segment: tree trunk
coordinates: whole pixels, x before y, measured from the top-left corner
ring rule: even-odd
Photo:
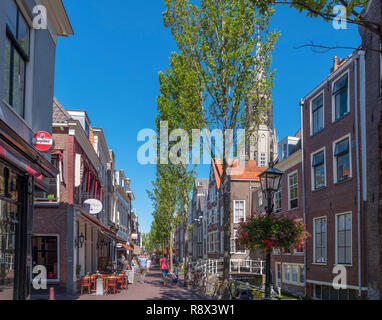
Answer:
[[[224,213],[223,218],[224,240],[224,246],[223,269],[222,297],[222,299],[227,300],[229,299],[229,290],[230,268],[230,251],[231,229],[231,225],[230,202],[229,183],[227,173],[227,163],[224,155],[223,160],[222,185],[223,189],[223,211]]]
[[[183,219],[184,233],[184,262],[184,287],[188,287],[189,283],[189,261],[188,244],[189,240],[188,219],[188,206],[186,201],[185,200],[184,209]],[[187,198],[187,192],[185,189],[184,194],[186,200]]]
[[[169,263],[170,269],[171,274],[173,271],[173,245],[174,231],[171,231],[170,234],[170,247],[169,245],[170,249],[169,255],[170,265]]]

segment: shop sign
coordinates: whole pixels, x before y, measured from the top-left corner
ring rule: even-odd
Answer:
[[[121,248],[124,246],[120,243],[117,243],[116,246],[117,248]]]
[[[133,233],[132,235],[131,233],[131,239],[135,240],[138,239],[138,234],[137,233]]]
[[[34,135],[33,140],[33,144],[36,149],[41,152],[50,152],[51,150],[54,146],[54,141],[52,137],[48,132],[43,131],[39,131]]]
[[[101,212],[103,207],[102,202],[96,199],[89,199],[84,202],[84,209],[89,213],[94,215],[99,213]]]

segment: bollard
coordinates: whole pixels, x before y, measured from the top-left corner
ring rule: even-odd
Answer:
[[[52,286],[50,289],[50,293],[49,300],[55,300],[54,288]]]

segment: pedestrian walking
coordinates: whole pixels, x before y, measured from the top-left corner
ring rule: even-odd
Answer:
[[[147,259],[148,257],[147,264],[147,274],[150,270],[151,264],[152,263],[151,259],[147,253]]]
[[[169,268],[169,264],[166,253],[160,260],[160,267],[162,272],[163,282],[163,283],[165,287],[167,283],[167,279]]]
[[[142,254],[138,259],[139,267],[140,268],[141,280],[140,282],[144,283],[145,282],[145,278],[147,270],[147,263],[148,257],[146,255]]]

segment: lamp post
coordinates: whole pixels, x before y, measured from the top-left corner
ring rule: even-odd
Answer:
[[[259,175],[260,178],[261,188],[266,200],[267,200],[266,214],[269,215],[273,212],[273,201],[274,193],[279,189],[282,175],[283,175],[283,172],[275,168],[273,161],[271,161],[268,169],[263,172]],[[265,298],[270,300],[271,278],[271,254],[268,250],[266,256],[266,277]]]

